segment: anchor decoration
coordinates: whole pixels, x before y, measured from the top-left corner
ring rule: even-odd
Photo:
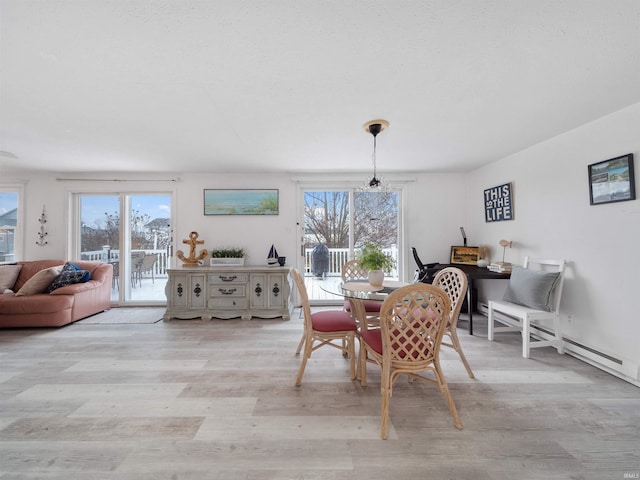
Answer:
[[[190,247],[189,257],[185,257],[184,253],[181,249],[176,252],[176,256],[182,261],[185,266],[198,266],[198,260],[202,260],[207,257],[208,253],[206,249],[201,250],[197,257],[196,254],[196,245],[204,244],[204,240],[198,240],[199,235],[198,232],[193,231],[189,233],[189,238],[182,241],[184,244],[188,244]]]

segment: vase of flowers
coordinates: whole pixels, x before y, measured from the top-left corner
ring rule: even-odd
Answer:
[[[366,242],[357,258],[361,267],[370,272],[368,273],[369,283],[373,286],[382,286],[385,272],[388,272],[392,270],[395,264],[394,259],[390,256],[383,252],[381,248],[370,242]]]

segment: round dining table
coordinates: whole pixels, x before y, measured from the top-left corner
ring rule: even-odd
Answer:
[[[365,280],[356,280],[339,283],[338,288],[324,287],[320,287],[328,293],[346,298],[350,303],[353,316],[358,324],[360,330],[366,330],[372,324],[371,319],[367,317],[365,306],[365,301],[374,301],[383,302],[391,292],[399,288],[410,284],[405,282],[392,280],[384,280],[382,286],[374,286],[370,284]]]

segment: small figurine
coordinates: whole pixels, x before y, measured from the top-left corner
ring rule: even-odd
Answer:
[[[267,257],[267,264],[271,266],[278,265],[278,254],[273,244],[272,244]]]

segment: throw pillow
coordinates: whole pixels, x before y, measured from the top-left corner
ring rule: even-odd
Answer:
[[[63,265],[52,267],[46,269],[40,270],[29,279],[16,294],[16,296],[21,296],[32,295],[46,292],[46,290],[53,281],[60,273],[62,271]]]
[[[56,277],[47,290],[49,293],[57,289],[65,286],[74,284],[79,283],[83,283],[88,281],[90,277],[90,272],[85,270],[78,270],[71,268],[69,270],[63,271]]]
[[[515,266],[512,271],[508,287],[504,295],[503,300],[528,307],[534,309],[548,311],[552,309],[550,304],[553,291],[560,277],[560,272],[544,272],[531,270]]]
[[[14,285],[22,267],[22,265],[2,265],[0,268],[0,291],[3,292],[8,289],[11,289]]]

